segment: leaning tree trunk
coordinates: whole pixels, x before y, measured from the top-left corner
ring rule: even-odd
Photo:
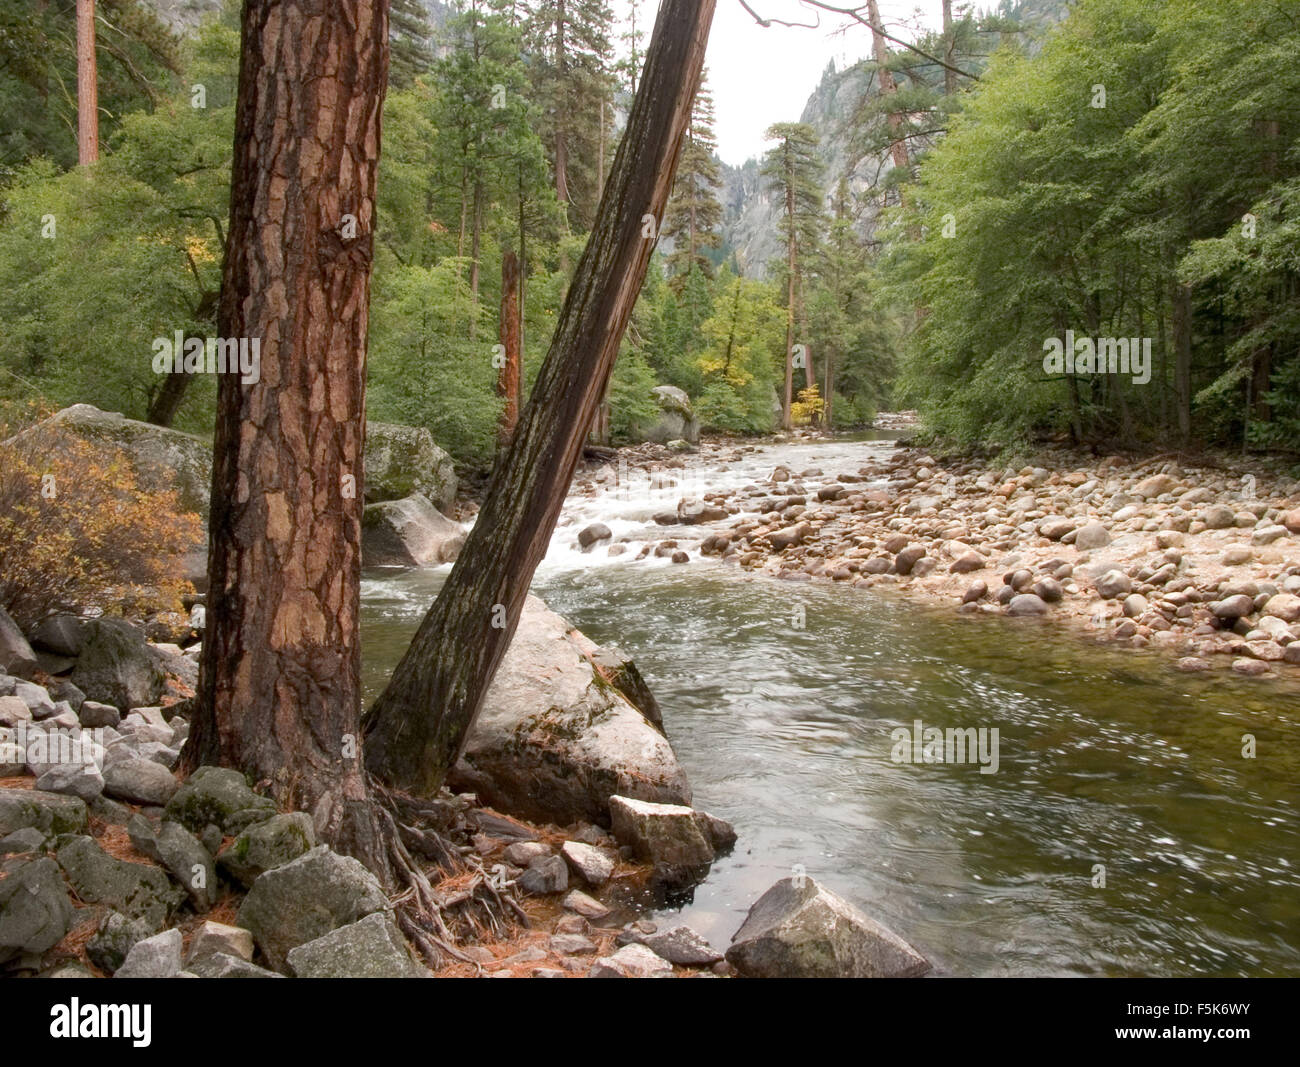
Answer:
[[[260,339],[260,381],[245,386],[232,374],[219,381],[210,530],[208,615],[193,736],[185,749],[187,766],[216,762],[238,768],[266,784],[283,805],[312,812],[318,835],[389,878],[379,822],[359,752],[360,716],[359,574],[368,299],[381,112],[388,64],[387,0],[248,0],[243,8],[241,61],[232,170],[230,225],[218,318],[221,337]]]
[[[624,330],[645,276],[654,241],[644,217],[662,220],[701,71],[715,0],[663,0],[640,84],[598,211],[594,227],[565,300],[551,346],[509,449],[497,461],[480,514],[448,579],[387,686],[366,717],[366,763],[376,776],[402,789],[426,795],[437,789],[461,750],[496,669],[514,633],[535,568],[544,555],[594,415],[605,390]]]
[[[518,416],[518,399],[520,368],[519,261],[514,252],[505,252],[502,259],[502,289],[499,322],[499,338],[502,360],[498,373],[497,392],[503,403],[498,429],[499,447],[507,447],[513,435]]]

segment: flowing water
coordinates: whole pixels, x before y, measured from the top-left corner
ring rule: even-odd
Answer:
[[[616,644],[632,655],[658,697],[671,741],[692,782],[696,806],[734,822],[741,840],[684,907],[659,918],[686,921],[723,948],[758,895],[778,878],[803,870],[919,946],[950,973],[967,975],[1300,975],[1300,688],[1291,683],[1176,673],[1164,656],[1095,646],[1038,620],[956,616],[950,609],[922,609],[886,592],[749,577],[733,566],[695,557],[688,566],[635,557],[641,540],[699,539],[708,528],[664,529],[649,522],[685,494],[765,480],[775,464],[848,473],[890,446],[883,441],[771,445],[727,463],[715,451],[665,475],[677,484],[634,484],[571,497],[533,590],[597,642]],[[402,651],[445,575],[445,570],[369,573],[363,587],[367,686],[372,696]],[[985,775],[978,764],[896,763],[893,730],[926,727],[999,729],[999,770]],[[599,520],[632,545],[622,557],[576,551],[576,531]],[[1245,734],[1255,737],[1256,757],[1242,756]]]

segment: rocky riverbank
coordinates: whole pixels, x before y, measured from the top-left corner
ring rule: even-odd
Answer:
[[[1229,669],[1243,675],[1300,677],[1300,484],[1257,463],[1182,463],[1170,456],[1130,459],[1060,450],[1045,451],[1034,464],[1012,469],[972,457],[944,458],[916,448],[899,447],[876,459],[864,445],[864,463],[835,469],[776,467],[765,478],[734,489],[700,492],[680,500],[675,511],[653,516],[667,536],[638,546],[604,541],[602,530],[582,531],[592,550],[685,562],[705,556],[785,580],[837,583],[857,589],[889,590],[926,604],[945,605],[964,614],[1050,619],[1097,640],[1164,651],[1182,671]],[[646,445],[624,452],[625,463],[654,477],[689,480],[691,464],[720,469],[752,457],[761,445],[706,441],[698,458],[649,452]],[[600,493],[610,482],[612,465],[579,482],[578,492]]]

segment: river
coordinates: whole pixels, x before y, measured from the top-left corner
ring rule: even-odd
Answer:
[[[723,949],[758,895],[777,879],[802,869],[923,949],[946,973],[977,976],[1300,975],[1300,688],[1289,682],[1177,673],[1160,654],[1095,646],[1039,620],[957,616],[951,609],[921,608],[887,592],[758,578],[693,552],[689,565],[636,557],[639,540],[699,539],[709,528],[655,528],[650,517],[703,488],[762,482],[779,462],[796,470],[853,471],[891,445],[887,440],[771,444],[727,462],[716,452],[693,457],[661,487],[624,477],[622,487],[571,496],[533,590],[595,641],[616,644],[632,655],[660,702],[670,739],[691,780],[696,806],[732,821],[741,839],[684,907],[656,918],[687,922]],[[377,693],[445,576],[442,570],[368,572],[362,587],[367,696]],[[982,774],[978,764],[896,763],[893,730],[924,727],[998,729],[998,773]],[[596,520],[634,543],[623,557],[577,551],[575,532]],[[1255,737],[1256,757],[1242,756],[1244,734]]]

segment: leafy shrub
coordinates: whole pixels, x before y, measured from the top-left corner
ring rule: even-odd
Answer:
[[[54,449],[0,440],[0,605],[25,629],[51,614],[90,606],[128,611],[175,610],[181,593],[189,587],[181,572],[182,555],[199,544],[201,535],[199,516],[180,512],[176,491],[146,492],[139,487],[130,464],[121,453],[69,435]]]

